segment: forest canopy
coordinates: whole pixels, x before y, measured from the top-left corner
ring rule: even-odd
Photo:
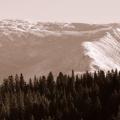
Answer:
[[[10,75],[6,80],[5,78],[0,86],[0,120],[119,120],[120,118],[120,82],[120,71],[114,70],[108,71],[106,74],[104,71],[100,70],[101,71],[96,71],[93,73],[87,72],[81,75],[75,75],[73,70],[71,75],[63,74],[61,71],[57,77],[57,78],[53,76],[52,72],[49,73],[48,76],[44,76],[36,77],[35,75],[34,79],[29,78],[29,82],[26,82],[23,75],[17,75],[17,74],[14,76]]]

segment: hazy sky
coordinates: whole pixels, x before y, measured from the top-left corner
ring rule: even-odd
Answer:
[[[0,19],[20,19],[36,21],[44,21],[63,22],[80,22],[99,23],[116,22],[120,22],[120,0],[0,0]]]

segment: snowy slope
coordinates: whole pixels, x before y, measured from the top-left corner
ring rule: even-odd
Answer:
[[[27,78],[35,75],[46,74],[51,70],[56,75],[61,71],[67,73],[71,73],[71,70],[74,69],[76,73],[80,73],[89,70],[89,71],[94,70],[101,69],[105,70],[118,68],[120,70],[119,60],[120,62],[120,56],[119,58],[120,51],[119,46],[120,48],[120,24],[103,24],[99,25],[95,24],[71,23],[54,23],[46,22],[48,23],[40,22],[32,23],[27,21],[19,20],[1,20],[0,23],[0,78],[6,77],[7,75],[19,73],[23,73]]]
[[[120,29],[118,28],[114,29],[113,28],[113,32],[112,34],[108,32],[106,32],[106,35],[102,38],[99,39],[92,42],[84,42],[83,44],[84,48],[85,46],[86,52],[85,54],[89,56],[89,57],[93,59],[93,62],[92,60],[90,67],[91,65],[91,70],[95,70],[99,68],[100,69],[105,70],[116,69],[120,70]],[[97,68],[95,67],[98,66]]]

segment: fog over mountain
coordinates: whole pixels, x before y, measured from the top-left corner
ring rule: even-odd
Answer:
[[[14,74],[19,73],[23,73],[27,77],[31,77],[35,75],[46,74],[51,71],[56,75],[61,71],[69,74],[73,68],[78,74],[87,70],[92,71],[100,69],[107,70],[112,69],[116,69],[120,70],[120,24],[115,23],[109,24],[94,24],[72,23],[51,23],[47,22],[47,23],[40,22],[32,23],[27,21],[17,20],[1,20],[0,23],[0,77],[6,77],[6,75]]]

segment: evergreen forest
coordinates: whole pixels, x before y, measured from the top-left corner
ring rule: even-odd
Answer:
[[[42,76],[38,77],[34,76],[34,78],[28,80],[24,79],[24,75],[22,74],[11,75],[3,80],[0,85],[0,120],[120,120],[120,71],[116,70],[112,70],[105,72],[101,70],[97,71],[93,73],[87,72],[80,75],[76,75],[73,70],[70,75],[60,72],[57,77],[52,74],[54,73],[50,72],[47,76]]]

